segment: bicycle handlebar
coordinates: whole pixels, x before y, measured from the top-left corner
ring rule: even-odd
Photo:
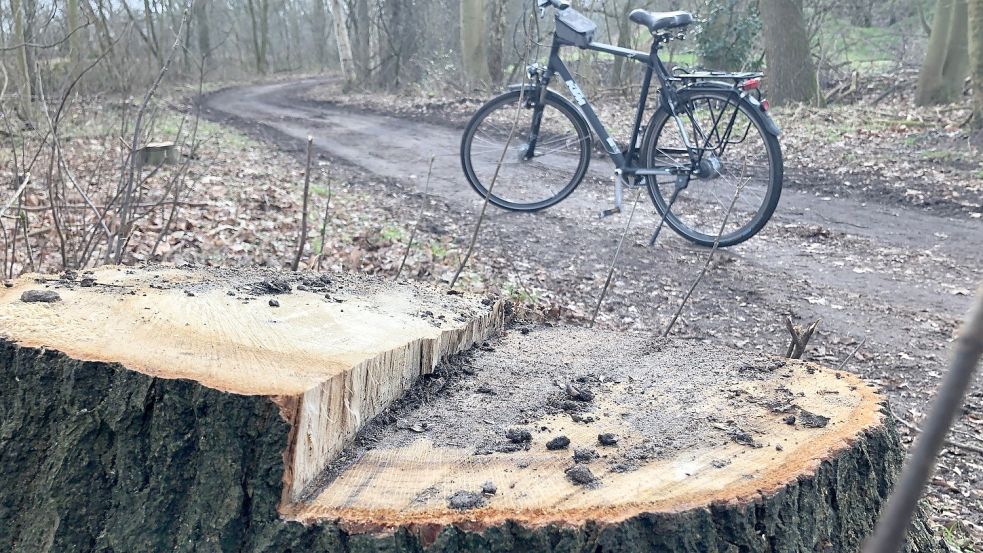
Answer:
[[[570,2],[566,0],[537,0],[538,6],[543,9],[545,6],[550,5],[555,8],[559,10],[564,10],[570,7]]]

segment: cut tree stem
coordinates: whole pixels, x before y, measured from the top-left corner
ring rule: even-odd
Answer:
[[[305,176],[303,194],[303,202],[301,226],[301,230],[297,252],[292,264],[292,270],[297,271],[304,251],[307,239],[309,210],[309,201],[310,179],[312,161],[313,139],[312,135],[307,137],[307,150]]]
[[[417,219],[411,231],[406,249],[403,257],[393,280],[398,280],[406,263],[414,242],[414,239],[424,214],[424,210],[427,204],[430,183],[431,181],[432,171],[436,156],[432,155],[430,160],[421,204]]]

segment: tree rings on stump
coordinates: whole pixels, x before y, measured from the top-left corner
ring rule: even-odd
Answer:
[[[102,269],[90,274],[22,278],[0,293],[0,482],[0,550],[421,551],[856,551],[871,531],[900,467],[903,453],[883,398],[855,375],[811,364],[698,343],[565,327],[525,327],[502,332],[502,304],[418,286],[362,278],[253,271],[149,268]],[[934,551],[936,546],[921,515],[909,532],[909,551]],[[57,291],[60,302],[23,302],[27,290]]]

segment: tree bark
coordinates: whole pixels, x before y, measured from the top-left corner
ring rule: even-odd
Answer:
[[[369,0],[346,0],[348,4],[346,27],[349,31],[350,42],[354,61],[355,80],[366,83],[371,77],[372,68],[371,63],[371,25]]]
[[[770,101],[775,105],[802,102],[817,104],[823,102],[818,87],[817,75],[811,52],[808,35],[803,17],[801,0],[760,0],[759,9],[762,20],[767,64],[767,91]]]
[[[75,65],[80,61],[82,54],[82,45],[81,40],[84,35],[78,28],[80,24],[79,0],[67,0],[66,4],[67,32],[73,33],[69,39],[70,51],[70,56]]]
[[[968,36],[968,9],[967,0],[956,0],[954,8],[954,15],[948,41],[946,58],[942,71],[943,88],[941,93],[942,97],[948,101],[955,101],[962,95],[965,79],[969,71]]]
[[[938,0],[925,59],[920,71],[915,100],[917,105],[930,105],[955,101],[961,94],[969,66],[968,41],[968,8],[966,0]]]
[[[117,364],[73,360],[56,351],[21,347],[0,339],[0,478],[15,485],[0,487],[0,547],[13,553],[44,551],[176,551],[258,552],[262,551],[389,552],[477,552],[536,551],[562,553],[658,551],[673,553],[812,551],[857,552],[903,461],[903,450],[891,423],[856,437],[845,450],[781,490],[744,505],[720,504],[673,513],[641,514],[613,524],[551,524],[535,527],[506,522],[482,529],[473,524],[408,526],[383,534],[366,534],[328,519],[311,525],[283,520],[277,510],[284,479],[283,459],[289,428],[277,405],[262,396],[232,394],[205,387],[191,380],[157,378],[130,371]],[[908,533],[907,552],[929,553],[941,551],[921,513]]]
[[[954,6],[955,0],[937,0],[932,25],[932,29],[924,60],[920,70],[915,100],[917,105],[928,105],[937,103],[943,86],[942,75],[942,70],[947,53],[948,39],[954,13]]]
[[[328,10],[325,4],[325,0],[313,0],[312,31],[316,54],[318,67],[320,71],[324,71],[327,63],[326,54],[326,43],[328,39],[327,24],[327,16]]]
[[[461,54],[464,74],[470,81],[487,82],[491,79],[488,72],[487,53],[487,43],[486,39],[487,33],[485,21],[485,8],[483,0],[462,0],[460,8],[461,12],[460,24]]]
[[[487,60],[489,76],[492,84],[500,84],[504,77],[504,55],[505,15],[505,9],[504,2],[490,2],[488,6],[489,25],[488,34],[488,43]]]
[[[194,5],[194,10],[195,22],[197,26],[197,45],[199,55],[203,63],[207,64],[212,48],[209,22],[208,17],[208,2],[198,0]]]
[[[256,71],[261,74],[267,74],[268,14],[268,0],[247,0],[247,7],[250,18],[252,39],[255,59]],[[259,3],[258,10],[256,3]]]
[[[983,0],[968,0],[969,28],[969,43],[970,73],[972,84],[972,96],[973,114],[971,123],[974,129],[983,129]]]
[[[25,6],[18,0],[11,0],[11,14],[13,18],[13,40],[15,44],[22,45],[13,51],[16,58],[16,69],[14,81],[16,85],[20,108],[24,111],[23,115],[27,116],[31,110],[33,95],[33,87],[29,62],[29,47],[27,43],[25,30],[26,24]]]
[[[163,67],[163,54],[157,36],[157,32],[153,18],[153,11],[151,5],[150,0],[144,0],[144,18],[147,29],[147,33],[149,38],[151,50],[157,63],[157,67]]]
[[[347,24],[348,18],[348,14],[347,7],[342,0],[331,0],[330,6],[335,32],[339,58],[340,66],[343,77],[347,83],[353,83],[356,79],[356,71],[353,65],[353,49]]]

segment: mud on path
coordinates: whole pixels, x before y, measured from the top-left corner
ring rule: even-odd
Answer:
[[[816,194],[793,186],[786,187],[774,218],[758,236],[742,245],[717,252],[712,268],[694,294],[673,332],[676,336],[732,345],[753,351],[784,352],[788,338],[782,318],[789,313],[798,322],[823,319],[808,358],[836,367],[863,339],[867,340],[846,367],[881,385],[892,401],[896,415],[916,426],[945,370],[948,346],[983,274],[983,220],[955,215],[948,217],[911,207]],[[435,234],[450,233],[462,246],[470,236],[481,201],[464,179],[458,158],[460,128],[335,107],[303,99],[303,91],[324,81],[316,79],[225,89],[206,98],[206,117],[241,127],[289,151],[300,153],[309,134],[323,156],[341,163],[354,182],[367,181],[363,191],[388,208],[394,223],[407,225],[417,217],[429,156],[437,155],[423,227]],[[595,213],[611,206],[610,167],[604,158],[593,160],[591,178],[562,204],[537,214],[516,214],[489,208],[476,255],[493,268],[489,280],[517,282],[521,288],[540,290],[562,316],[572,320],[589,320],[628,214],[598,220]],[[643,193],[599,322],[605,326],[660,333],[705,261],[707,252],[666,231],[653,249],[646,246],[658,216]],[[947,450],[932,489],[938,523],[961,521],[970,525],[967,531],[983,544],[983,456],[971,450],[983,448],[983,379],[977,379],[953,438],[971,447]],[[785,159],[786,167],[794,169],[796,159]],[[823,190],[837,189],[832,181]]]

